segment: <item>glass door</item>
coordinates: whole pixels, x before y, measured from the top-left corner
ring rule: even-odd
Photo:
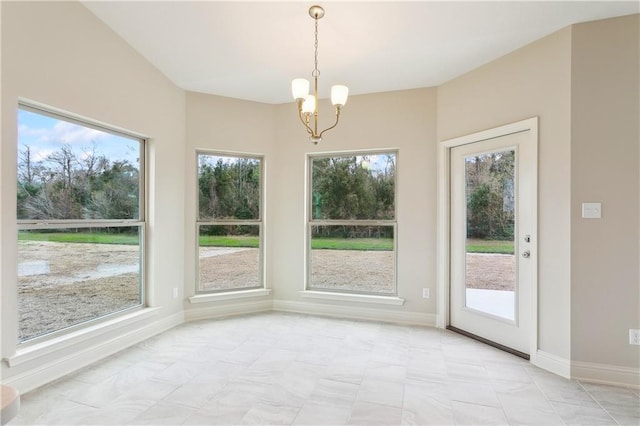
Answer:
[[[531,169],[535,162],[530,161],[527,143],[530,139],[526,132],[522,132],[451,148],[451,262],[450,325],[464,331],[527,354],[529,350],[529,329],[531,282],[530,242],[531,204],[530,182],[534,174]]]

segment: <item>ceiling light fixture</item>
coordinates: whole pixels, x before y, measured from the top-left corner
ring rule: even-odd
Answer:
[[[318,78],[320,74],[318,67],[318,20],[324,16],[325,12],[321,6],[315,5],[310,7],[309,14],[315,21],[315,29],[314,60],[315,66],[312,72],[312,76],[314,80],[314,87],[313,94],[309,94],[310,81],[303,78],[297,78],[292,81],[292,92],[298,107],[299,117],[310,136],[310,141],[315,144],[322,140],[322,135],[327,131],[336,127],[339,121],[341,110],[346,103],[348,95],[348,88],[343,85],[334,85],[331,89],[331,101],[335,109],[335,123],[331,126],[318,133]],[[310,122],[313,114],[313,124]]]

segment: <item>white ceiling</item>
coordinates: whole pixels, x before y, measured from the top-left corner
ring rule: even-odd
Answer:
[[[322,1],[327,14],[319,22],[319,41],[320,97],[327,97],[331,84],[346,84],[352,95],[438,85],[571,24],[640,12],[638,1],[570,1],[560,2],[538,1],[467,2],[454,1],[370,2]],[[313,67],[313,19],[307,14],[312,2],[178,1],[86,1],[82,3],[182,89],[248,100],[277,104],[292,101],[289,82],[296,77],[309,78]]]

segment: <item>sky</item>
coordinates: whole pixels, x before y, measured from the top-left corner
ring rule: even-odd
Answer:
[[[18,156],[29,146],[31,153],[31,157],[34,162],[46,161],[47,157],[67,144],[80,159],[84,157],[84,153],[91,150],[95,142],[96,154],[106,156],[111,162],[126,160],[131,164],[136,165],[140,156],[140,144],[138,140],[126,138],[91,128],[25,110],[19,108],[18,121]]]
[[[78,159],[82,159],[87,151],[91,151],[93,143],[96,148],[96,154],[106,156],[111,162],[125,160],[134,165],[138,163],[140,145],[138,140],[127,138],[62,120],[39,114],[23,109],[19,109],[18,120],[18,154],[20,159],[21,153],[29,146],[31,153],[32,162],[46,162],[48,156],[60,150],[65,144],[71,147]],[[358,155],[357,160],[363,167],[371,169],[374,173],[384,171],[389,155],[394,158],[395,154],[371,154],[364,156]],[[233,162],[236,158],[223,156],[206,156],[200,156],[200,162],[214,163],[220,158],[227,162]]]
[[[356,164],[360,165],[363,168],[371,171],[375,175],[382,173],[385,173],[390,160],[394,165],[396,161],[396,154],[392,152],[388,153],[354,155],[348,154],[347,155],[339,154],[328,156],[330,157],[351,159],[351,158],[355,157]],[[317,158],[327,158],[323,156]]]

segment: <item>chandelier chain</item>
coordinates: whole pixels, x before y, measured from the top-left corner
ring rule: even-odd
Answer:
[[[315,67],[312,73],[312,77],[317,77],[321,74],[318,68],[318,19],[316,16],[315,21],[315,29],[314,56],[314,63]]]

